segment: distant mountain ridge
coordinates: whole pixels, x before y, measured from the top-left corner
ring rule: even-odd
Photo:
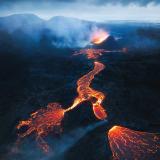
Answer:
[[[35,43],[43,43],[43,45],[52,46],[54,46],[59,48],[70,47],[68,48],[77,47],[83,47],[88,43],[89,39],[89,35],[92,31],[92,30],[95,25],[95,23],[68,17],[58,16],[52,18],[48,20],[44,20],[33,14],[16,14],[4,17],[0,17],[0,32],[3,32],[3,34],[10,34],[3,37],[8,37],[9,35],[16,41],[20,44],[24,41],[23,47],[25,45],[29,46]]]
[[[4,28],[8,30],[10,32],[12,32],[16,30],[17,29],[26,27],[30,28],[29,27],[42,24],[45,21],[43,20],[37,16],[32,14],[16,14],[14,15],[13,15],[5,17],[0,17],[0,29],[4,29]]]
[[[77,25],[80,23],[93,24],[93,22],[91,22],[74,18],[60,16],[56,16],[49,19],[50,20],[45,20],[41,18],[36,15],[32,14],[13,14],[13,15],[2,17],[0,17],[0,29],[4,28],[4,27],[10,31],[14,31],[16,29],[22,28],[22,27],[38,25],[42,25],[46,26],[46,27],[54,24],[54,25],[58,23],[60,24],[61,23],[62,25],[62,22],[66,24],[64,25],[70,25],[74,23]],[[51,26],[54,27],[56,26]]]
[[[45,20],[33,14],[16,14],[4,17],[0,17],[0,46],[8,46],[8,44],[14,44],[15,48],[20,48],[24,50],[27,50],[33,47],[41,48],[38,46],[50,48],[54,47],[59,48],[83,48],[89,45],[90,41],[91,34],[92,34],[95,28],[102,28],[110,33],[111,37],[103,43],[96,47],[100,47],[108,49],[116,49],[120,46],[145,47],[147,42],[147,46],[157,46],[157,41],[159,41],[159,29],[155,30],[159,25],[138,23],[128,23],[130,24],[124,23],[99,23],[77,19],[75,18],[59,16],[53,17],[48,20]],[[148,28],[146,31],[146,27]]]

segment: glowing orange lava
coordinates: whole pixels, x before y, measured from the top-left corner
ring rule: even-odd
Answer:
[[[111,128],[108,133],[108,137],[114,160],[158,160],[160,159],[160,135],[153,133],[151,133],[136,131],[126,128],[118,126],[115,126]]]
[[[95,115],[97,118],[102,120],[106,118],[107,116],[107,115],[103,107],[102,108],[102,103],[105,97],[105,95],[101,92],[95,90],[91,88],[90,89],[90,85],[92,81],[95,78],[93,77],[105,68],[105,67],[102,63],[98,62],[94,62],[94,69],[87,74],[80,78],[77,83],[78,88],[77,86],[78,97],[76,98],[75,98],[74,102],[71,107],[69,107],[66,111],[66,112],[71,110],[81,103],[85,101],[90,101],[92,103],[93,111]],[[93,98],[95,98],[95,101],[93,101]]]
[[[20,128],[25,127],[28,129],[24,132],[19,134],[20,139],[25,137],[33,133],[35,134],[38,145],[43,149],[43,151],[47,153],[49,151],[49,147],[47,143],[44,141],[44,137],[46,137],[51,131],[56,132],[60,131],[61,129],[61,122],[64,117],[65,113],[66,113],[77,107],[81,103],[86,101],[90,101],[91,102],[94,115],[99,119],[102,120],[106,119],[107,115],[105,110],[102,105],[105,95],[101,92],[95,90],[90,87],[92,81],[97,74],[102,71],[105,67],[102,63],[98,62],[94,62],[94,69],[85,75],[80,78],[77,82],[77,89],[78,95],[75,99],[72,105],[70,106],[66,109],[62,109],[60,104],[56,103],[50,103],[47,107],[46,109],[40,109],[33,113],[31,115],[29,119],[20,121],[18,125],[17,124],[17,129],[22,129]],[[113,52],[111,51],[106,51],[102,49],[85,49],[87,50],[82,50],[78,53],[74,55],[81,54],[86,54],[88,59],[96,59],[100,56],[101,56],[103,52]],[[109,35],[105,32],[102,30],[98,30],[100,31],[95,32],[92,37],[93,43],[100,43],[106,39]]]
[[[100,44],[101,43],[109,37],[109,33],[108,33],[102,29],[97,29],[99,30],[94,31],[92,35],[91,36],[91,42],[94,44]]]
[[[42,148],[46,154],[50,149],[47,143],[44,139],[50,132],[58,133],[61,132],[61,124],[65,114],[75,108],[80,104],[88,100],[92,105],[93,112],[97,119],[103,120],[107,118],[107,114],[105,110],[102,105],[105,96],[102,92],[92,89],[90,85],[91,85],[92,81],[96,75],[100,73],[105,67],[101,62],[95,61],[93,70],[81,77],[77,82],[77,90],[78,96],[74,100],[71,106],[66,109],[62,109],[60,104],[56,103],[52,103],[48,104],[47,108],[43,109],[40,109],[35,112],[31,114],[29,119],[20,121],[16,128],[19,130],[26,126],[26,131],[19,134],[19,138],[17,142],[21,139],[33,133],[35,134],[38,145]],[[114,160],[160,160],[160,135],[151,133],[136,131],[126,128],[118,126],[114,126],[109,130],[108,135],[109,144],[112,151],[113,157]],[[77,52],[73,55],[85,54],[88,59],[96,59],[104,53],[121,52],[125,53],[129,51],[126,47],[121,50],[117,50],[109,51],[102,49],[84,49]],[[99,29],[94,32],[91,36],[91,42],[94,44],[100,44],[110,36],[105,30]]]
[[[103,52],[107,52],[103,49],[83,49],[77,52],[74,53],[76,54],[72,54],[76,56],[77,55],[81,55],[82,54],[86,55],[88,59],[96,59],[100,56],[101,56]]]
[[[43,150],[43,151],[47,153],[49,151],[49,147],[47,143],[43,140],[43,137],[47,136],[49,132],[53,131],[55,132],[59,131],[60,128],[61,130],[61,122],[63,118],[65,113],[72,110],[73,109],[81,103],[85,101],[90,101],[92,104],[93,111],[95,115],[97,118],[102,120],[106,118],[108,116],[107,115],[103,107],[102,108],[102,103],[105,97],[103,93],[90,88],[90,85],[95,75],[105,68],[103,64],[99,62],[94,62],[94,69],[87,74],[80,78],[77,83],[78,87],[77,88],[78,95],[79,94],[77,98],[75,98],[74,103],[67,109],[66,110],[62,109],[60,104],[56,103],[50,103],[47,107],[46,109],[40,109],[30,115],[32,116],[27,120],[20,121],[18,125],[17,124],[17,129],[19,129],[25,126],[28,129],[23,133],[19,134],[19,138],[23,138],[31,134],[31,133],[35,133],[38,144]],[[94,102],[93,98],[95,98]]]
[[[96,59],[101,56],[105,53],[116,53],[121,52],[126,53],[127,52],[127,48],[123,48],[122,50],[113,50],[109,51],[111,50],[99,49],[95,49],[89,48],[91,49],[83,49],[77,52],[74,53],[76,54],[72,54],[75,56],[83,54],[87,56],[88,59]]]
[[[20,133],[18,137],[23,138],[31,134],[31,133],[35,133],[36,139],[38,143],[38,144],[43,150],[43,151],[47,153],[49,151],[49,147],[47,143],[43,140],[43,137],[47,136],[49,132],[53,131],[54,129],[54,132],[59,132],[61,129],[61,122],[64,116],[64,110],[62,109],[60,104],[56,103],[49,103],[46,109],[40,109],[30,115],[32,116],[27,120],[20,121],[18,125],[17,124],[17,129],[19,129],[23,127],[27,127],[27,129],[24,133]]]

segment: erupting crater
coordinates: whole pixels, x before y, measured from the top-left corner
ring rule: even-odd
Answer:
[[[99,29],[95,31],[91,34],[91,43],[95,44],[99,44],[106,40],[110,35],[109,34],[109,33],[102,29]]]

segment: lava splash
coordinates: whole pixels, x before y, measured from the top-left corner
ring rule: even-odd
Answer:
[[[98,119],[103,120],[107,117],[107,115],[104,108],[102,107],[102,103],[105,97],[105,95],[101,92],[95,90],[91,88],[90,89],[90,85],[92,81],[93,80],[95,75],[96,75],[106,67],[101,63],[99,62],[94,62],[94,69],[87,74],[80,78],[77,83],[78,88],[77,86],[78,97],[76,98],[75,99],[73,103],[66,111],[66,112],[71,110],[76,107],[81,103],[85,101],[90,101],[92,104],[93,111],[95,115]]]
[[[108,137],[114,160],[158,160],[160,159],[160,135],[157,134],[144,132],[136,131],[126,128],[119,126],[115,126],[111,128],[108,133]]]
[[[44,137],[48,135],[48,133],[54,130],[54,132],[60,132],[61,130],[61,122],[64,116],[64,110],[62,109],[60,104],[56,103],[49,103],[46,109],[40,109],[30,115],[31,116],[28,120],[24,120],[20,121],[18,125],[17,124],[17,129],[21,129],[23,127],[27,127],[27,129],[24,133],[20,133],[18,137],[23,138],[31,134],[31,133],[35,133],[36,139],[38,144],[43,150],[43,151],[47,153],[49,151],[49,147],[47,143],[43,140]]]

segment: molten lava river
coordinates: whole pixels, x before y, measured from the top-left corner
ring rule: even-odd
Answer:
[[[17,129],[24,127],[24,126],[28,128],[24,133],[19,133],[19,138],[23,138],[31,134],[31,133],[35,133],[37,142],[39,146],[43,149],[44,152],[49,152],[49,147],[45,141],[44,142],[43,137],[47,136],[50,131],[58,132],[61,131],[61,122],[65,114],[66,113],[72,110],[80,104],[85,101],[89,101],[91,102],[94,115],[99,119],[102,120],[106,119],[107,115],[105,110],[102,106],[102,103],[105,97],[103,93],[90,88],[90,85],[95,75],[96,75],[106,67],[101,63],[96,61],[94,63],[94,69],[87,74],[80,78],[77,83],[78,88],[77,86],[78,97],[76,97],[72,105],[66,109],[62,109],[60,104],[56,103],[51,103],[45,108],[47,109],[40,109],[33,113],[31,115],[29,119],[20,121],[18,125],[17,124]],[[95,101],[93,101],[93,98],[95,98]]]
[[[93,80],[95,76],[105,69],[105,65],[97,60],[103,53],[118,52],[126,52],[126,49],[112,51],[108,51],[103,49],[96,49],[88,48],[90,49],[85,49],[75,53],[74,55],[78,55],[83,54],[89,59],[94,60],[94,67],[91,71],[80,78],[77,82],[77,91],[78,95],[73,101],[72,105],[65,109],[58,103],[53,102],[48,104],[46,108],[42,108],[32,113],[28,119],[20,121],[16,128],[19,130],[24,127],[27,129],[23,132],[19,131],[18,136],[17,142],[20,142],[22,139],[31,134],[35,135],[38,146],[46,153],[50,152],[50,147],[44,139],[50,132],[58,133],[62,132],[61,124],[65,114],[69,112],[78,107],[78,105],[86,101],[90,102],[92,106],[93,112],[96,118],[100,120],[104,120],[107,118],[107,114],[102,104],[105,98],[105,94],[90,87]],[[113,154],[113,160],[160,160],[160,136],[157,134],[144,132],[136,131],[126,128],[118,126],[114,126],[109,130],[108,134],[108,138],[111,150]],[[109,34],[102,30],[100,30],[93,33],[91,41],[94,44],[98,44],[102,42],[108,38]]]

